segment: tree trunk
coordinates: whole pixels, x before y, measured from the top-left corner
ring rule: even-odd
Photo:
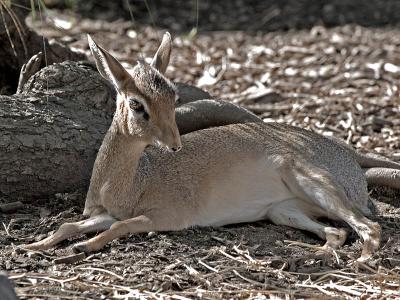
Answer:
[[[34,55],[40,52],[44,53],[43,58],[42,65],[48,64],[49,65],[67,60],[77,61],[87,59],[84,54],[73,51],[67,47],[55,41],[49,42],[48,39],[38,35],[27,27],[25,23],[26,16],[29,12],[29,8],[32,3],[28,0],[17,0],[9,1],[0,0],[0,71],[0,94],[13,94],[16,90],[18,82],[18,78],[22,65]]]
[[[33,76],[25,85],[21,94],[10,96],[0,96],[0,194],[5,195],[9,201],[48,195],[59,192],[70,191],[86,187],[89,181],[92,166],[98,149],[104,135],[111,121],[114,108],[114,91],[102,77],[90,67],[80,63],[66,62],[44,68]]]

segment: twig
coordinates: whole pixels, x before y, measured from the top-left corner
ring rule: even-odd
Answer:
[[[250,284],[258,286],[263,286],[263,287],[266,285],[259,282],[255,281],[245,277],[237,272],[236,270],[232,270],[232,271],[234,274],[247,282],[252,283]]]
[[[199,258],[198,263],[202,265],[211,271],[214,272],[218,273],[218,270],[214,268],[213,268],[205,263],[201,260]]]
[[[86,254],[83,252],[75,254],[74,254],[67,256],[59,258],[54,259],[53,262],[55,264],[63,264],[61,263],[68,264],[72,264],[79,261],[84,260],[82,259],[86,258]]]
[[[243,261],[226,253],[224,250],[220,249],[218,251],[225,256],[233,260],[241,262]]]
[[[4,203],[0,204],[0,212],[7,213],[11,213],[20,209],[23,208],[23,203],[20,201],[16,201],[14,202]]]
[[[84,299],[86,300],[90,298],[79,296],[75,296],[77,295],[71,296],[62,295],[56,294],[58,295],[48,294],[36,294],[22,293],[18,293],[18,296],[23,297],[27,297],[32,298],[34,297],[39,299],[43,298],[54,299]],[[91,298],[94,299],[98,299],[96,298]]]
[[[296,286],[303,287],[307,287],[314,288],[329,296],[335,296],[335,293],[331,292],[328,291],[317,285],[309,284],[296,284]]]
[[[7,227],[3,221],[2,224],[4,228],[7,235],[11,237],[10,233],[9,232],[9,227],[11,223],[11,221],[8,225]]]
[[[92,267],[84,267],[86,268],[76,267],[83,270],[89,270],[101,272],[106,273],[115,277],[121,280],[125,279],[121,276],[116,274],[115,273],[105,269]]]
[[[297,241],[285,240],[282,242],[290,244],[287,246],[291,247],[289,246],[300,246],[305,248],[320,250],[320,247],[322,246],[318,246],[305,243]]]

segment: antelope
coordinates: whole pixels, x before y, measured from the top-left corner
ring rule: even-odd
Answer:
[[[70,237],[91,232],[102,232],[91,239],[75,244],[73,251],[89,253],[100,250],[112,240],[130,234],[158,231],[175,231],[194,226],[221,226],[235,223],[252,222],[267,219],[278,225],[285,225],[311,232],[327,242],[318,249],[325,252],[341,247],[347,239],[347,229],[326,225],[316,219],[322,217],[344,221],[362,238],[363,244],[359,261],[366,261],[380,246],[381,226],[367,218],[371,213],[367,188],[367,182],[356,152],[345,145],[307,130],[283,124],[257,122],[239,123],[198,130],[180,136],[175,117],[176,87],[164,75],[170,59],[171,47],[171,35],[166,33],[151,63],[138,62],[130,73],[109,53],[88,36],[89,45],[100,74],[112,83],[117,92],[116,109],[112,123],[99,150],[94,166],[83,213],[88,219],[72,223],[64,223],[53,235],[24,247],[30,249],[47,249]],[[400,164],[391,162],[396,169]]]

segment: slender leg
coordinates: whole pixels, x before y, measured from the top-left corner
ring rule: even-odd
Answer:
[[[88,253],[96,251],[100,249],[109,242],[113,240],[126,235],[130,233],[141,233],[153,231],[159,229],[155,227],[153,222],[149,217],[143,216],[136,217],[129,219],[115,222],[109,229],[90,239],[84,242],[76,244],[72,247],[75,252],[83,252]]]
[[[310,202],[319,207],[326,213],[325,216],[343,220],[349,224],[358,234],[364,240],[361,257],[357,260],[364,261],[371,257],[374,252],[378,249],[380,241],[381,231],[379,224],[371,221],[361,214],[357,209],[353,208],[342,187],[338,185],[327,171],[309,164],[304,161],[296,161],[290,165],[281,169],[283,179],[288,186],[295,195]]]
[[[347,233],[344,229],[331,227],[316,221],[312,215],[313,209],[310,204],[307,203],[300,199],[294,198],[296,199],[291,199],[275,204],[268,213],[268,218],[274,223],[278,225],[284,225],[311,232],[315,234],[327,242],[325,244],[321,249],[325,251],[326,250],[336,249],[343,245],[347,237]]]
[[[24,248],[34,250],[41,250],[48,249],[60,242],[74,236],[85,233],[101,231],[109,229],[112,224],[118,220],[112,217],[107,214],[101,214],[82,221],[71,223],[66,223],[62,224],[58,230],[52,235],[38,242],[30,244],[24,246]]]

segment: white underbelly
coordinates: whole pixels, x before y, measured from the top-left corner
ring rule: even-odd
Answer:
[[[201,226],[219,226],[237,223],[258,221],[265,218],[270,207],[275,203],[294,198],[294,196],[282,181],[279,173],[263,159],[258,161],[244,162],[231,168],[222,176],[218,176],[213,182],[206,198],[199,208],[196,223]]]

